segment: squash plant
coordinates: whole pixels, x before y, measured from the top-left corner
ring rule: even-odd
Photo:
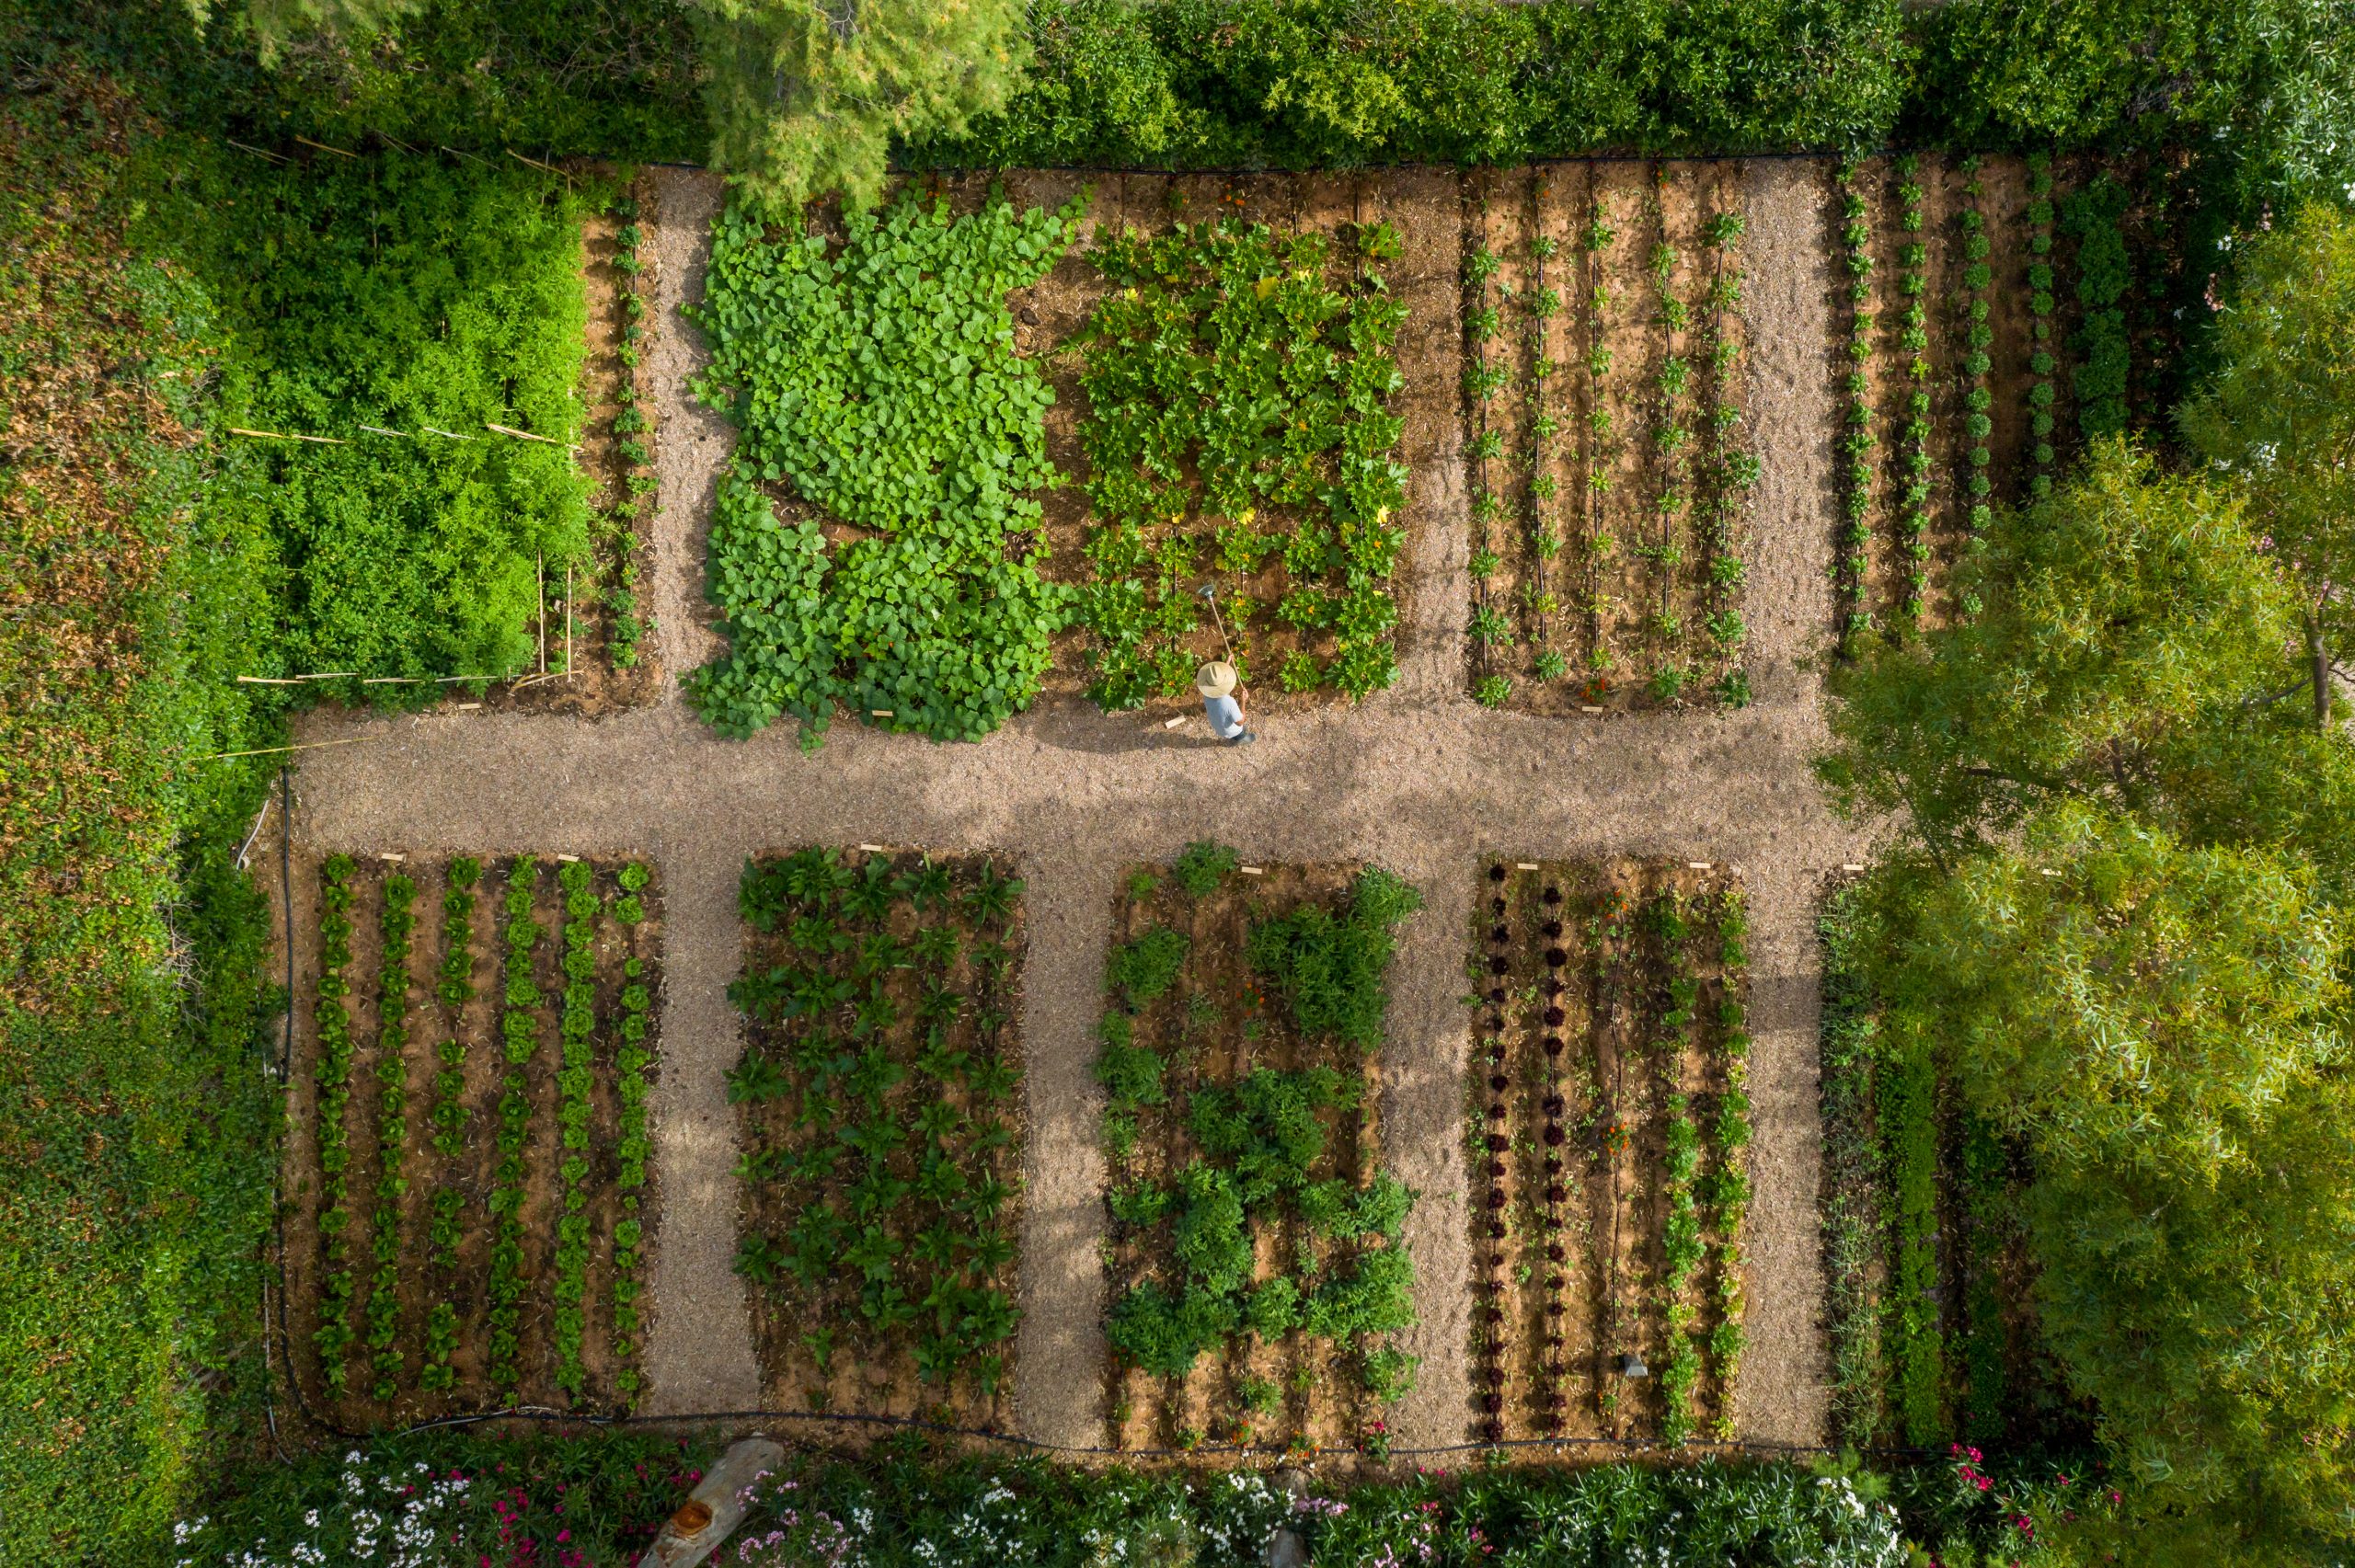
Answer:
[[[1227,624],[1246,681],[1259,639],[1289,639],[1292,651],[1275,673],[1289,691],[1334,690],[1358,699],[1394,681],[1396,605],[1388,586],[1403,540],[1404,467],[1395,457],[1404,422],[1387,409],[1404,382],[1391,351],[1407,307],[1388,295],[1375,263],[1398,254],[1398,236],[1384,223],[1354,230],[1357,264],[1348,293],[1329,280],[1330,244],[1320,233],[1279,236],[1231,215],[1149,235],[1130,231],[1103,236],[1089,256],[1112,286],[1075,340],[1089,406],[1080,424],[1093,516],[1077,611],[1093,641],[1091,695],[1113,710],[1189,692],[1196,663],[1216,647],[1195,591],[1205,571],[1223,578]]]
[[[1069,247],[1085,196],[1054,212],[1017,210],[1000,199],[965,218],[910,193],[882,214],[850,215],[840,245],[812,228],[774,234],[741,205],[724,213],[715,229],[706,302],[693,315],[713,341],[713,363],[692,391],[739,425],[739,447],[720,484],[711,534],[711,589],[731,651],[689,678],[689,700],[719,733],[745,737],[783,717],[798,719],[805,746],[820,743],[838,703],[882,727],[943,739],[981,738],[1033,700],[1050,661],[1049,639],[1070,619],[1071,592],[1040,578],[1042,509],[1032,493],[1060,482],[1045,450],[1043,417],[1054,395],[1034,365],[1015,354],[1006,292],[1040,281]],[[768,486],[784,484],[801,505],[793,521],[781,521]],[[831,540],[819,518],[845,526]]]

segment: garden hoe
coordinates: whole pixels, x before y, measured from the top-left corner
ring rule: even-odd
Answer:
[[[1226,661],[1231,665],[1235,662],[1231,644],[1216,601],[1214,584],[1205,583],[1199,588],[1198,593],[1212,609],[1214,619],[1219,628],[1226,656]]]

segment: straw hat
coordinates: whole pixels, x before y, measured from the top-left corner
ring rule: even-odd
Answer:
[[[1201,666],[1197,674],[1196,690],[1205,698],[1230,696],[1237,685],[1237,673],[1232,665],[1223,661],[1213,661]]]

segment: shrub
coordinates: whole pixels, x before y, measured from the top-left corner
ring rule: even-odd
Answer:
[[[1377,866],[1361,872],[1344,911],[1338,917],[1316,905],[1304,906],[1287,916],[1254,924],[1246,950],[1252,968],[1273,979],[1286,990],[1298,1028],[1312,1038],[1338,1037],[1370,1051],[1380,1045],[1386,1009],[1384,981],[1395,944],[1392,927],[1421,905],[1421,896],[1411,885]]]
[[[1166,992],[1181,972],[1191,945],[1189,937],[1169,927],[1156,926],[1132,941],[1113,947],[1108,963],[1107,988],[1121,995],[1132,1010],[1143,1008]]]

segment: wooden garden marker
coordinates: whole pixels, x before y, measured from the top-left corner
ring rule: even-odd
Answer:
[[[1534,872],[1541,868],[1537,863],[1516,863],[1518,870]]]
[[[1704,862],[1687,862],[1687,869],[1703,870],[1710,869],[1711,863]]]
[[[1603,707],[1598,705],[1581,705],[1580,712],[1587,714],[1598,714],[1604,711]]]
[[[1189,715],[1181,714],[1164,722],[1162,727],[1166,729],[1174,729],[1184,724]]]
[[[1263,868],[1252,865],[1239,865],[1237,868],[1240,873],[1256,876],[1264,875]]]
[[[386,852],[379,854],[378,858],[382,861],[397,864],[405,861],[405,855],[397,853]]]
[[[556,858],[561,863],[570,864],[578,862],[579,856],[559,853]]]
[[[468,711],[478,710],[482,705],[478,701],[456,704],[456,711]]]
[[[860,851],[867,853],[881,853],[885,850],[886,846],[877,843],[862,843],[857,846]]]
[[[891,717],[896,716],[894,710],[885,709],[870,710],[870,716]]]
[[[1865,864],[1858,863],[1844,863],[1841,869],[1845,872],[1861,872],[1867,869]]]

